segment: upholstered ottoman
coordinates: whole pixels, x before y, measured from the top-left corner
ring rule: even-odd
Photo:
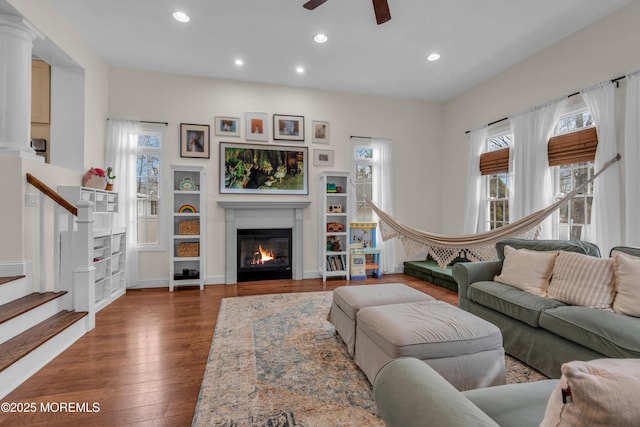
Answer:
[[[377,372],[389,361],[399,357],[413,357],[424,361],[460,391],[496,385],[505,384],[504,351],[502,345],[502,336],[498,327],[470,313],[441,301],[426,301],[364,308],[358,312],[354,361],[373,384]]]
[[[356,337],[356,320],[358,311],[362,308],[381,305],[434,300],[431,296],[401,283],[391,283],[387,284],[346,286],[339,287],[334,290],[332,304],[327,318],[334,326],[336,331],[345,343],[349,354],[353,357]]]

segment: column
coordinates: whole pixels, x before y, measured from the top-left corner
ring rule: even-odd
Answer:
[[[0,156],[38,158],[30,145],[31,96],[31,68],[33,41],[36,37],[42,37],[37,31],[21,17],[0,14]]]

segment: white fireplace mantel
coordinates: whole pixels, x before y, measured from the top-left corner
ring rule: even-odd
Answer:
[[[292,228],[292,279],[297,280],[303,280],[303,244],[302,240],[303,230],[303,209],[309,206],[310,201],[217,201],[218,205],[225,209],[226,234],[225,243],[226,260],[225,266],[225,284],[233,284],[237,282],[237,230],[251,228]]]

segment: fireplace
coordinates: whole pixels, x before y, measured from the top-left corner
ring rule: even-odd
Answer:
[[[292,280],[302,280],[304,271],[303,266],[303,212],[311,202],[302,200],[298,201],[253,201],[219,200],[217,204],[225,210],[225,284],[232,284],[237,283],[237,276],[238,264],[237,235],[239,230],[248,229],[291,229],[291,276]]]
[[[258,280],[281,279],[292,279],[292,228],[279,228],[277,229],[237,229],[237,281],[241,282]]]

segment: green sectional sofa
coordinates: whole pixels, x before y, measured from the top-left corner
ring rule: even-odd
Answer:
[[[496,245],[499,260],[473,263],[458,263],[453,266],[452,273],[458,287],[459,307],[497,325],[502,330],[504,351],[552,378],[559,378],[561,365],[572,360],[588,360],[600,358],[640,358],[640,318],[618,314],[611,311],[571,305],[549,298],[534,295],[493,280],[495,276],[501,273],[505,246],[522,249],[549,251],[560,250],[600,257],[600,250],[596,245],[582,241],[504,239]],[[619,247],[612,249],[640,257],[640,248]]]
[[[558,380],[549,380],[527,383],[503,385],[459,392],[432,368],[420,360],[411,358],[398,358],[388,363],[381,369],[376,377],[373,389],[377,407],[387,427],[425,427],[429,426],[446,427],[535,427],[539,426],[545,415],[546,406]]]

